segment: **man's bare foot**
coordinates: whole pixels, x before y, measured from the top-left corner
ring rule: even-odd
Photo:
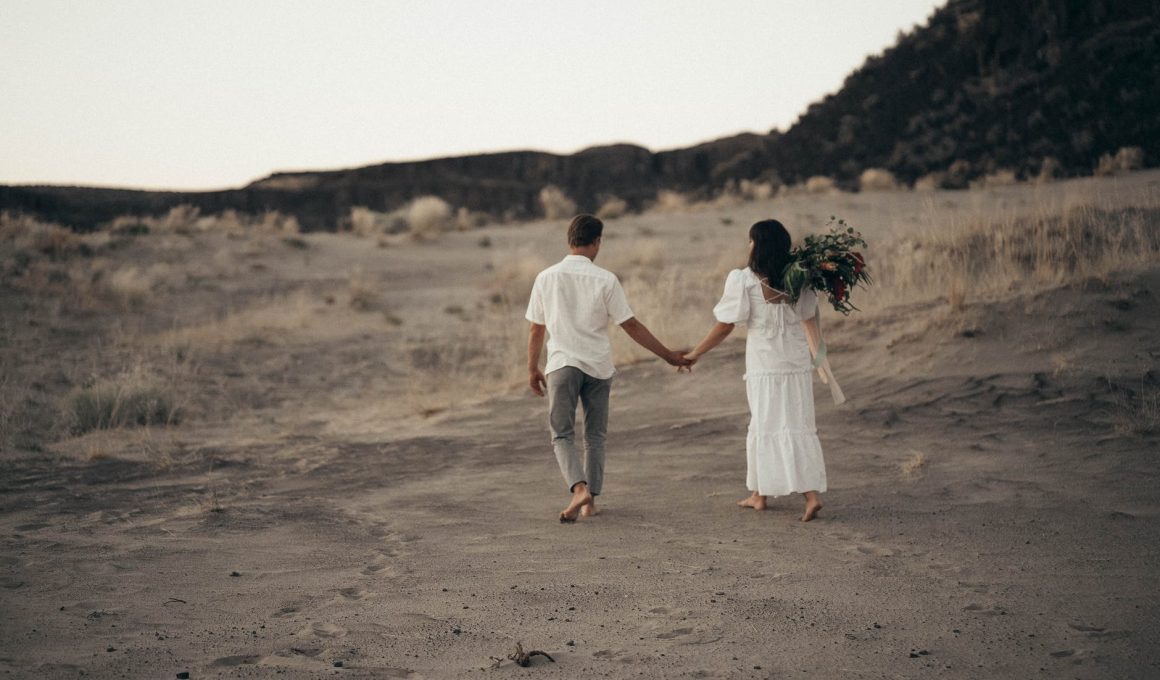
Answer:
[[[801,519],[802,522],[808,522],[814,519],[820,510],[824,507],[819,496],[814,492],[806,492],[806,504],[804,513]]]
[[[590,517],[595,516],[600,513],[595,503],[594,499],[582,507],[580,511],[581,516],[586,517]]]
[[[757,510],[765,510],[767,506],[765,496],[755,493],[750,496],[737,502],[737,505],[741,507],[748,507]]]
[[[568,507],[560,513],[560,523],[570,523],[575,522],[583,508],[592,503],[593,497],[588,491],[586,483],[579,483],[574,487],[572,500]]]

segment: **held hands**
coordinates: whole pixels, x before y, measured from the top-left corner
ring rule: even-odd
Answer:
[[[680,351],[672,351],[666,360],[669,364],[677,367],[677,373],[691,373],[692,367],[696,362],[698,357],[686,350]]]

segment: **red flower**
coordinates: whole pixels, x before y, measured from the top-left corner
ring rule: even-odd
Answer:
[[[853,263],[854,273],[857,274],[861,273],[865,267],[865,260],[861,253],[856,251],[851,253]]]
[[[846,300],[848,298],[845,281],[839,279],[835,281],[834,280],[833,289],[834,296],[840,301]]]

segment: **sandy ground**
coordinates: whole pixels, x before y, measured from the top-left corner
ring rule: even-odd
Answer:
[[[166,304],[182,301],[182,324],[213,317],[220,306],[303,290],[319,297],[347,291],[343,273],[360,266],[386,288],[380,315],[319,303],[323,320],[304,335],[293,327],[209,353],[189,378],[202,390],[218,389],[178,426],[67,437],[5,454],[0,480],[0,672],[10,677],[304,677],[399,678],[515,677],[886,678],[1146,678],[1160,676],[1160,434],[1123,427],[1132,399],[1158,382],[1160,267],[1013,296],[946,315],[944,299],[885,307],[834,326],[833,362],[851,401],[836,408],[818,384],[818,420],[831,482],[819,520],[800,524],[801,499],[780,498],[763,514],[735,507],[744,490],[743,344],[732,339],[683,376],[656,360],[625,364],[615,384],[602,515],[563,527],[554,518],[567,499],[547,440],[545,403],[500,380],[489,398],[414,412],[418,397],[398,364],[461,312],[421,313],[461,303],[469,316],[493,293],[482,283],[509,253],[558,255],[559,226],[491,227],[487,249],[478,244],[481,233],[451,235],[440,243],[375,247],[336,236],[310,236],[311,250],[273,255],[233,276],[177,286]],[[868,215],[867,235],[884,239],[919,227],[923,206],[957,199],[956,215],[1036,208],[1079,191],[1062,185],[1052,199],[1007,189],[984,201],[975,194],[802,199],[775,206],[800,218],[837,209]],[[58,314],[32,331],[17,331],[39,308],[17,314],[8,300],[6,349],[53,353],[66,378],[84,361],[85,331],[136,336],[172,325],[175,313]],[[770,206],[743,204],[724,227],[714,214],[630,218],[631,229],[719,239],[683,246],[673,262],[693,260],[733,239]],[[489,659],[507,655],[517,642],[552,655],[523,668]],[[12,375],[32,374],[27,364],[7,363]]]

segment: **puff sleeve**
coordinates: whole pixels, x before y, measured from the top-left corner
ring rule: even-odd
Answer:
[[[736,268],[730,272],[726,280],[723,295],[713,310],[714,316],[718,322],[730,324],[745,324],[750,316],[750,302],[745,283],[745,271]]]
[[[809,287],[803,289],[798,300],[794,306],[795,311],[800,319],[804,321],[815,317],[818,312],[818,299],[816,291]]]

